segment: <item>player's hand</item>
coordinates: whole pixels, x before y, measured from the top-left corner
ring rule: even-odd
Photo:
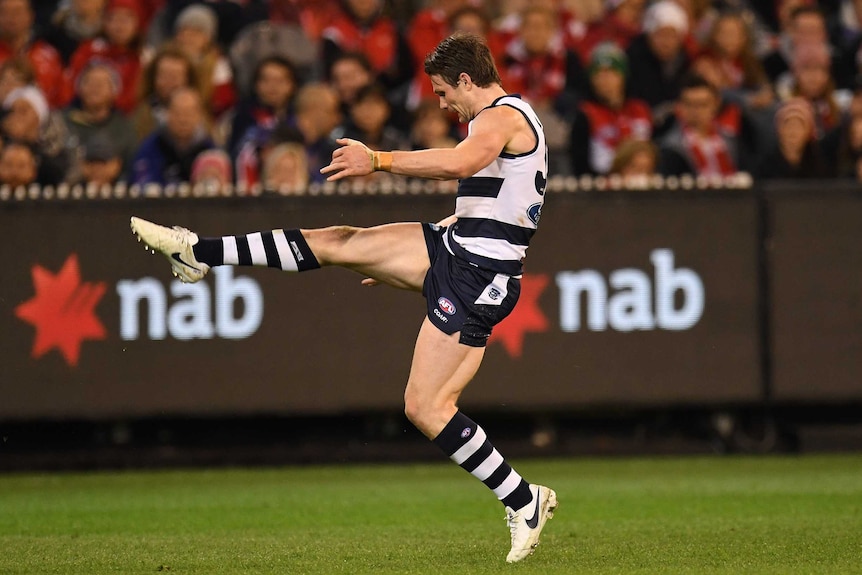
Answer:
[[[379,281],[373,278],[366,278],[361,281],[361,284],[364,286],[372,287],[380,285]]]
[[[323,174],[329,174],[326,181],[334,181],[351,176],[363,176],[373,173],[373,151],[360,141],[347,138],[342,138],[335,141],[342,146],[334,151],[330,164],[319,171]]]

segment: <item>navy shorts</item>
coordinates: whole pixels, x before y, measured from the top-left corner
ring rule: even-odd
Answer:
[[[433,324],[446,334],[460,333],[459,342],[472,347],[485,347],[493,327],[509,315],[517,302],[520,292],[520,279],[481,268],[451,255],[443,243],[443,235],[447,229],[433,224],[424,224],[423,229],[431,265],[424,280],[423,294],[426,299],[428,317]]]

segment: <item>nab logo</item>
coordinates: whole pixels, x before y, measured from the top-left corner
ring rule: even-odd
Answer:
[[[32,298],[16,307],[15,314],[18,318],[33,325],[36,330],[31,356],[36,360],[55,348],[59,351],[69,366],[75,367],[79,361],[81,344],[85,340],[103,340],[106,336],[106,329],[94,312],[106,290],[105,282],[89,283],[81,280],[77,254],[69,255],[60,270],[55,274],[39,265],[34,265],[31,271],[35,294]]]
[[[446,314],[450,315],[454,315],[456,312],[456,307],[451,301],[444,297],[440,297],[438,300],[438,305]]]

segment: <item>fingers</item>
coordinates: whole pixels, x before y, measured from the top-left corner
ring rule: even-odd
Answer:
[[[366,278],[361,281],[361,284],[365,286],[372,287],[380,285],[379,281],[372,278]]]

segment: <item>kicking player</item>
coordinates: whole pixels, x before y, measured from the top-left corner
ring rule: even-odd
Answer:
[[[397,223],[368,228],[338,226],[320,229],[281,229],[236,236],[206,238],[180,227],[167,228],[132,216],[131,227],[139,239],[168,258],[176,276],[189,283],[202,279],[212,265],[260,265],[301,272],[325,266],[338,266],[354,270],[370,278],[363,283],[382,283],[424,294],[428,313],[419,331],[404,397],[406,415],[413,424],[457,464],[485,483],[504,504],[512,542],[506,561],[517,562],[533,552],[546,521],[552,516],[557,503],[554,490],[525,481],[492,445],[482,428],[459,410],[456,401],[479,367],[491,329],[511,312],[519,296],[522,261],[539,220],[547,178],[547,153],[542,125],[530,105],[505,91],[487,46],[478,36],[460,34],[444,39],[425,60],[425,68],[442,108],[456,112],[461,122],[469,122],[469,135],[454,148],[387,152],[373,151],[357,140],[341,139],[330,164],[321,170],[332,181],[382,170],[406,176],[460,180],[454,214],[439,224]]]

